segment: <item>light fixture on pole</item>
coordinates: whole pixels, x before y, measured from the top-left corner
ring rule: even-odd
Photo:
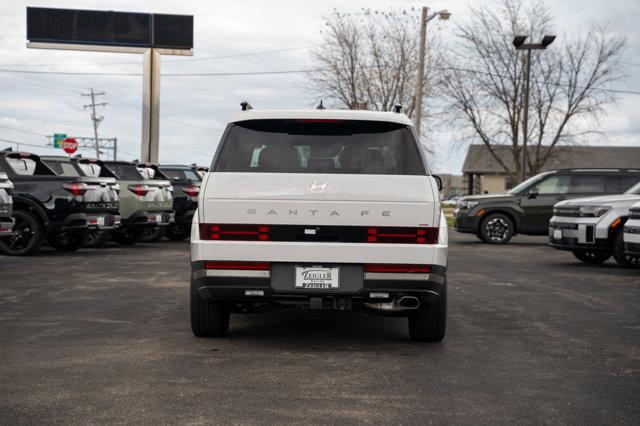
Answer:
[[[530,82],[531,54],[531,50],[544,50],[555,40],[556,36],[554,35],[545,35],[540,43],[525,43],[527,36],[514,36],[513,44],[517,50],[526,50],[527,52],[525,67],[525,80],[523,126],[523,143],[522,152],[521,177],[522,182],[526,179],[527,171],[527,153],[528,131],[528,116],[529,104]]]
[[[425,60],[426,38],[426,34],[427,22],[438,16],[442,20],[448,20],[452,14],[446,10],[441,10],[430,15],[428,12],[428,7],[423,7],[421,12],[420,31],[420,39],[418,57],[418,66],[416,84],[416,92],[414,101],[415,111],[415,127],[418,135],[420,135],[421,127],[422,105],[423,93],[423,84]]]

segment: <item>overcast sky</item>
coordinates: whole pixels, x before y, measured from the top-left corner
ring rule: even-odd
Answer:
[[[31,6],[185,14],[195,15],[194,58],[163,57],[162,73],[267,71],[304,69],[310,66],[309,47],[320,44],[321,19],[335,8],[345,11],[357,11],[363,6],[379,9],[401,6],[423,7],[423,1],[351,0],[298,1],[290,0],[148,0],[1,0],[0,5],[0,124],[0,138],[44,146],[47,134],[62,133],[84,136],[92,136],[91,119],[82,106],[88,99],[79,94],[90,87],[107,93],[98,100],[109,104],[99,111],[105,118],[99,129],[100,136],[118,138],[120,159],[140,158],[141,76],[80,76],[16,73],[5,70],[141,73],[141,55],[25,49],[25,8]],[[313,106],[315,96],[308,88],[304,73],[254,76],[163,77],[161,91],[161,123],[160,162],[209,164],[225,123],[239,108],[240,101],[247,99],[257,108],[305,108]],[[564,0],[549,2],[557,17],[558,34],[585,32],[594,21],[609,21],[611,30],[627,35],[628,43],[625,58],[626,80],[617,85],[618,89],[640,91],[640,28],[637,24],[640,8],[639,0],[621,0],[605,3],[600,0]],[[640,95],[621,95],[602,124],[608,136],[601,145],[640,145]],[[453,141],[451,129],[442,128],[432,136],[437,155],[432,162],[439,172],[459,173],[467,148]],[[447,8],[453,14],[450,22],[437,22],[433,27],[445,38],[454,36],[454,21],[468,18],[468,1],[437,1],[426,4],[435,9]],[[62,152],[51,148],[25,146],[20,149],[41,153]],[[0,140],[0,149],[12,145]],[[245,55],[231,58],[218,58],[232,55]]]

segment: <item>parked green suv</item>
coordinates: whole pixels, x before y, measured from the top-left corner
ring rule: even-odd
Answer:
[[[492,244],[506,244],[515,234],[546,235],[548,232],[549,221],[553,214],[553,205],[567,199],[622,193],[640,180],[640,170],[616,169],[564,169],[539,174],[521,183],[505,194],[491,194],[467,196],[460,199],[454,212],[454,229],[460,232],[476,234],[482,241]]]
[[[141,240],[147,231],[166,226],[174,221],[174,216],[172,194],[173,189],[170,182],[159,172],[156,164],[141,164],[136,162],[114,161],[105,161],[105,166],[117,177],[120,188],[120,210],[122,215],[121,226],[118,230],[112,232],[111,238],[120,245],[132,245]],[[143,176],[143,169],[152,169],[157,172],[154,176]]]

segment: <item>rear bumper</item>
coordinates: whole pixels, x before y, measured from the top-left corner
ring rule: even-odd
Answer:
[[[86,230],[93,230],[97,231],[117,229],[121,223],[121,215],[112,213],[74,213],[65,218],[57,227],[57,232],[79,231]]]
[[[324,306],[329,307],[335,304],[337,299],[348,299],[349,304],[382,303],[392,301],[401,293],[416,296],[423,302],[428,302],[439,295],[445,285],[446,268],[442,266],[432,266],[430,274],[422,274],[418,277],[408,277],[406,273],[404,279],[392,275],[387,279],[379,275],[372,278],[363,272],[363,266],[355,264],[340,264],[340,268],[349,268],[351,279],[341,284],[341,289],[335,290],[301,289],[295,288],[294,276],[286,271],[292,271],[295,264],[289,263],[272,264],[272,271],[234,271],[206,270],[202,262],[192,262],[191,287],[202,299],[238,302],[269,302],[282,304],[299,305],[309,304],[312,298],[321,299]],[[387,293],[386,297],[380,297],[380,293]],[[255,295],[256,290],[263,293]]]
[[[0,217],[0,236],[5,236],[12,235],[12,229],[14,224],[14,220],[10,217]]]
[[[175,213],[172,211],[139,211],[134,213],[128,218],[126,220],[122,219],[122,226],[130,227],[133,226],[147,226],[152,227],[161,226],[165,226],[175,221]]]

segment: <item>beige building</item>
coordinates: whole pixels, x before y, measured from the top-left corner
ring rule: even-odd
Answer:
[[[640,169],[640,143],[638,147],[573,146],[563,146],[556,149],[541,171],[546,171],[567,168],[611,168]],[[485,145],[470,145],[463,166],[463,180],[464,194],[502,193],[519,183],[519,179],[506,173],[499,163],[491,154]],[[496,145],[491,147],[495,153],[509,168],[513,170],[513,160],[511,147],[506,145]],[[546,151],[548,147],[541,147],[542,152]]]

